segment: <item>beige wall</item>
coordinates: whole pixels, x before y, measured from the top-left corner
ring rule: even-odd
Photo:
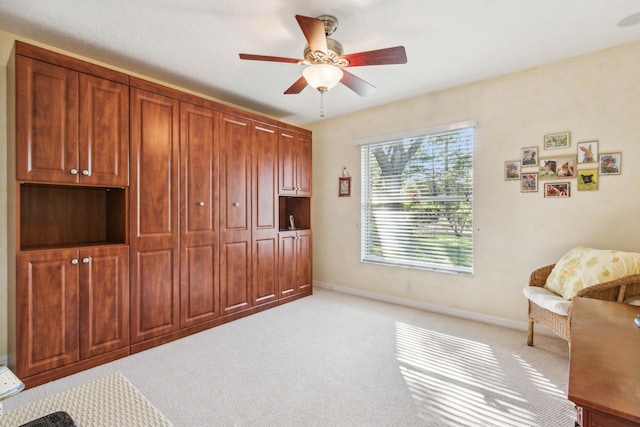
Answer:
[[[526,305],[521,290],[532,268],[553,262],[575,243],[640,252],[640,228],[634,222],[640,207],[637,199],[640,170],[633,167],[640,154],[640,85],[636,82],[640,71],[640,42],[630,45],[479,83],[423,96],[308,126],[314,131],[313,210],[314,244],[314,281],[332,284],[524,322]],[[408,269],[400,269],[360,263],[359,238],[360,207],[359,194],[359,150],[353,144],[355,139],[469,119],[477,120],[474,168],[475,190],[474,200],[475,274],[472,278]],[[541,146],[543,134],[565,130],[572,131],[572,148],[557,153],[574,153],[576,141],[598,139],[602,151],[623,151],[623,175],[602,178],[598,192],[573,192],[570,199],[544,199],[542,193],[520,194],[517,182],[503,180],[503,161],[518,159],[521,147]],[[6,170],[6,64],[16,36],[0,31],[0,170]],[[7,267],[6,249],[0,252],[0,362],[7,353],[6,285]],[[0,172],[0,247],[6,248],[6,175]],[[353,177],[352,198],[337,198],[337,179],[345,165]],[[406,282],[413,283],[413,294],[404,293]]]
[[[640,42],[453,89],[420,96],[404,101],[313,124],[313,179],[314,279],[317,283],[350,288],[354,292],[372,292],[396,298],[407,298],[426,305],[431,304],[498,317],[520,324],[526,320],[526,301],[522,295],[522,287],[528,283],[528,275],[534,268],[553,263],[568,249],[578,244],[640,252],[640,226],[636,223],[640,209],[640,170],[635,164],[640,158]],[[472,119],[477,121],[474,161],[474,276],[470,277],[360,263],[360,150],[353,145],[356,139]],[[572,193],[570,199],[545,199],[542,192],[521,194],[518,182],[503,180],[504,161],[518,159],[522,147],[539,146],[539,156],[576,153],[576,142],[599,139],[601,152],[622,151],[622,175],[601,177],[599,190],[594,192],[576,192],[576,179],[572,180]],[[543,134],[571,131],[570,149],[545,151],[542,146]],[[353,177],[352,198],[337,197],[337,179],[345,165]],[[405,292],[408,281],[414,286],[412,294]]]

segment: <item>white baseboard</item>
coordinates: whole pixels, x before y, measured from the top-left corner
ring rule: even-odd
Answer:
[[[404,298],[391,296],[330,283],[318,281],[314,280],[313,285],[321,288],[358,296],[375,300],[413,308],[440,314],[448,315],[460,318],[523,331],[527,331],[528,327],[527,322],[514,321],[498,317],[448,307]],[[556,336],[551,332],[542,327],[537,327],[535,332],[545,335]]]
[[[8,357],[7,355],[4,355],[0,356],[0,365],[8,366]]]

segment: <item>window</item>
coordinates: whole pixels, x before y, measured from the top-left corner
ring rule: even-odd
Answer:
[[[472,157],[473,153],[473,122],[465,122],[399,136],[379,138],[369,141],[360,141],[362,157],[362,216],[361,245],[362,261],[466,274],[473,274],[473,235],[472,231],[473,203]]]

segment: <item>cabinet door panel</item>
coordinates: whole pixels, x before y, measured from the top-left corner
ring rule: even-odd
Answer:
[[[250,306],[250,293],[249,289],[250,279],[251,260],[250,255],[250,245],[248,241],[242,241],[238,242],[224,242],[221,248],[221,300],[222,306],[221,310],[226,314],[241,310]]]
[[[128,256],[129,248],[125,246],[84,249],[80,253],[80,349],[82,358],[91,357],[124,347],[129,344],[129,267]]]
[[[137,342],[177,330],[179,326],[179,239],[178,219],[179,215],[178,186],[179,102],[174,99],[133,88],[131,92],[131,174],[132,178],[130,211],[131,233],[131,342]]]
[[[295,232],[286,232],[280,233],[279,244],[279,269],[278,273],[279,279],[279,296],[283,297],[296,292],[296,268],[295,264],[296,242],[296,236]]]
[[[311,190],[312,176],[312,147],[311,138],[305,135],[299,135],[296,144],[296,177],[297,195],[302,196],[311,196],[312,188]]]
[[[78,170],[78,73],[64,68],[22,57],[16,56],[16,147],[16,178],[20,180],[41,181],[60,183],[76,183],[79,175],[69,173],[73,169]]]
[[[253,190],[254,194],[253,199],[253,230],[277,230],[277,225],[278,207],[277,202],[278,180],[278,140],[276,128],[271,128],[264,125],[253,126],[252,145],[253,177]]]
[[[25,377],[69,364],[79,359],[78,324],[79,305],[78,300],[78,265],[71,262],[78,257],[76,250],[60,250],[39,252],[17,255],[17,322],[20,326],[17,341],[18,353],[16,375]]]
[[[282,195],[296,195],[296,184],[295,151],[295,141],[294,136],[292,133],[280,131],[278,141],[279,173],[279,193]]]
[[[181,326],[187,326],[218,318],[219,302],[218,253],[218,145],[215,134],[217,112],[183,102],[180,107],[181,125],[180,158],[181,182]]]
[[[255,239],[253,247],[253,300],[254,304],[259,304],[268,302],[277,299],[278,291],[278,243],[277,232],[274,232],[272,237],[266,237],[259,239]]]
[[[128,86],[80,73],[79,82],[80,96],[79,131],[79,152],[80,182],[84,184],[122,186],[127,186],[129,182],[129,90]]]
[[[312,238],[310,229],[298,232],[296,262],[296,282],[299,291],[304,291],[312,287]]]

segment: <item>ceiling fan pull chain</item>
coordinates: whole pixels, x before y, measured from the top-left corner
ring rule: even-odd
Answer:
[[[324,94],[325,91],[320,91],[321,96],[320,101],[320,117],[323,118],[325,117],[324,114],[323,102]]]

